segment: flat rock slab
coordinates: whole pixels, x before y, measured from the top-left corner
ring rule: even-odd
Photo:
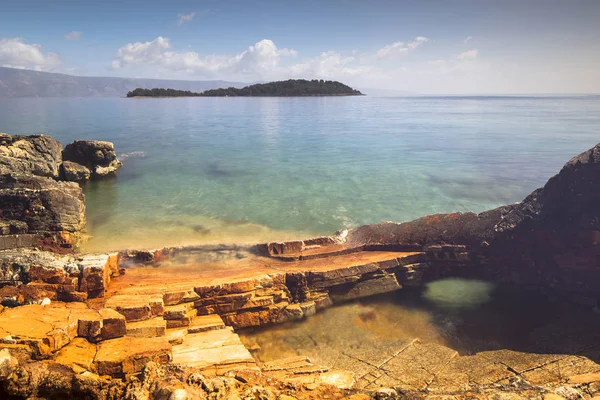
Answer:
[[[151,361],[159,363],[168,363],[171,359],[171,355],[172,345],[164,338],[134,338],[125,337],[104,341],[98,345],[98,350],[94,362],[96,368],[99,375],[109,375],[115,377],[120,377],[141,372],[145,364]]]
[[[437,371],[441,370],[453,360],[458,357],[458,353],[452,349],[432,343],[423,344],[417,341],[412,341],[407,345],[403,346],[396,352],[380,363],[363,368],[367,373],[360,376],[356,386],[360,388],[374,390],[381,387],[395,387],[424,390],[436,376]],[[360,358],[368,363],[369,358]]]
[[[255,361],[247,350],[242,344],[236,344],[215,348],[203,349],[194,351],[190,351],[182,353],[174,353],[173,363],[196,368],[205,369],[213,367],[217,368],[232,365],[242,364],[246,366],[255,366]]]
[[[200,333],[187,335],[182,345],[174,346],[173,349],[173,354],[179,354],[188,352],[192,352],[205,349],[218,348],[225,346],[236,345],[241,344],[239,337],[230,326],[226,328],[218,330],[208,331]]]
[[[18,344],[28,344],[33,346],[38,354],[47,354],[58,350],[66,345],[77,336],[78,320],[76,310],[63,304],[49,305],[50,306],[32,305],[4,309],[0,316],[0,341],[7,343],[14,341]],[[86,307],[83,303],[76,307]]]
[[[459,356],[456,351],[446,347],[432,343],[427,343],[423,344],[416,342],[382,365],[378,369],[385,372],[386,378],[394,378],[398,383],[394,386],[400,386],[407,385],[421,390],[425,389],[428,385],[435,377],[437,372],[446,366],[453,359]],[[374,382],[377,385],[379,379]]]
[[[331,245],[312,247],[306,248],[300,251],[274,255],[271,255],[271,257],[282,260],[289,261],[306,260],[336,256],[359,252],[363,250],[364,246],[354,246],[342,244],[329,244]]]
[[[275,377],[283,381],[306,384],[317,384],[324,383],[335,386],[342,389],[347,389],[353,387],[356,382],[352,372],[337,370],[333,370],[328,366],[324,366],[314,365],[308,357],[302,356],[297,356],[273,361],[265,363],[261,366],[261,371],[265,374]]]
[[[71,367],[75,373],[82,373],[86,371],[93,371],[93,363],[97,350],[96,345],[89,342],[83,338],[75,338],[66,346],[61,349],[57,354],[54,359],[55,362]]]
[[[187,336],[182,344],[173,347],[173,363],[203,369],[212,367],[216,368],[233,365],[250,366],[255,366],[255,361],[248,350],[241,342],[237,334],[234,333],[232,328],[228,328],[207,331],[195,334],[191,334]]]
[[[332,272],[323,276],[328,279],[335,277],[352,275],[355,271],[348,271],[337,274],[331,271],[343,270],[358,266],[377,265],[369,270],[380,268],[385,269],[402,264],[398,260],[420,254],[416,252],[366,251],[334,256],[325,258],[288,262],[265,257],[254,257],[238,260],[230,260],[219,262],[210,262],[198,264],[164,264],[159,268],[137,267],[129,268],[126,274],[115,279],[111,283],[109,297],[125,295],[163,295],[168,305],[179,301],[183,302],[192,301],[195,296],[190,292],[195,288],[216,288],[226,284],[224,293],[198,293],[203,298],[245,292],[253,289],[253,287],[242,287],[244,282],[259,283],[271,276],[289,272]],[[107,299],[107,306],[113,308],[113,302],[123,305],[122,301]],[[238,285],[231,284],[239,281]]]

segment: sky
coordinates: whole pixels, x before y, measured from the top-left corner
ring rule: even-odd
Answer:
[[[0,0],[0,66],[79,75],[198,80],[225,80],[248,83],[296,78],[337,80],[358,88],[373,88],[429,94],[600,93],[600,0],[440,0],[391,1],[385,0],[253,0],[158,1],[100,0]]]

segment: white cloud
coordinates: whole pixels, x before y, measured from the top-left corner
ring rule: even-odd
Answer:
[[[419,36],[412,41],[407,43],[399,41],[386,46],[380,49],[376,53],[376,58],[381,59],[388,58],[400,55],[406,54],[411,51],[417,48],[428,41],[430,40],[425,37]]]
[[[164,56],[164,51],[170,48],[170,44],[168,39],[159,36],[155,40],[148,42],[139,42],[127,44],[119,49],[117,53],[119,63],[113,62],[113,67],[116,65],[120,66],[124,64],[139,64],[146,63],[153,64],[159,62]]]
[[[334,51],[322,52],[319,56],[306,60],[305,62],[296,64],[288,67],[285,72],[291,77],[300,77],[330,79],[341,79],[344,77],[351,77],[360,75],[373,69],[372,67],[366,66],[352,66],[356,59],[352,56],[346,57],[339,53]]]
[[[284,49],[279,49],[279,54],[282,56],[289,56],[294,57],[298,55],[298,53],[296,50],[292,49],[282,48]]]
[[[330,50],[311,57],[302,57],[295,49],[279,48],[272,40],[264,39],[233,55],[225,55],[221,54],[205,55],[195,51],[179,51],[165,37],[159,37],[151,41],[126,44],[118,50],[115,58],[112,62],[113,69],[129,69],[139,76],[185,79],[190,77],[206,79],[220,79],[240,81],[275,80],[295,78],[339,80],[354,86],[367,85],[374,81],[381,82],[384,87],[401,75],[406,74],[410,69],[408,65],[396,66],[390,69],[384,65],[384,61],[393,54],[409,53],[430,39],[420,36],[413,40],[394,46],[385,46],[390,48],[384,58],[377,57],[376,53],[362,53],[358,50],[353,50],[346,53]]]
[[[130,43],[120,48],[117,52],[117,58],[112,63],[113,68],[121,68],[131,65],[149,65],[170,71],[182,71],[195,75],[210,76],[217,72],[228,75],[243,75],[257,77],[265,77],[274,75],[284,68],[280,65],[281,57],[296,56],[297,52],[292,49],[283,48],[279,49],[272,40],[264,39],[249,47],[244,51],[234,56],[216,55],[201,56],[198,52],[191,51],[183,52],[171,51],[171,46],[169,40],[163,37],[159,37],[153,41],[145,42]]]
[[[472,61],[476,59],[478,55],[478,50],[476,49],[472,49],[459,54],[457,57],[458,60],[465,61]]]
[[[40,71],[51,71],[57,69],[61,63],[60,57],[54,52],[43,53],[39,44],[30,44],[24,43],[22,38],[6,38],[0,40],[0,66],[27,69],[32,69]]]
[[[77,41],[81,39],[82,35],[83,34],[79,31],[72,31],[64,35],[64,38],[71,41]]]
[[[178,23],[179,25],[183,25],[185,23],[190,21],[196,16],[196,12],[192,12],[188,14],[184,14],[180,13],[178,15]]]
[[[474,38],[471,36],[467,36],[469,37],[466,37],[463,41],[464,44],[466,44]]]

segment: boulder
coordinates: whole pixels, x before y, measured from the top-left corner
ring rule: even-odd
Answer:
[[[63,160],[73,162],[82,165],[91,171],[92,178],[101,178],[115,173],[123,164],[118,160],[115,152],[113,143],[104,141],[88,140],[78,140],[66,146],[62,154]],[[72,165],[68,165],[65,170],[73,168]]]
[[[21,174],[58,178],[60,173],[60,166],[62,162],[62,145],[56,140],[48,136],[42,135],[23,136],[0,133],[0,174],[16,173]]]
[[[68,181],[77,182],[83,182],[89,180],[91,176],[91,172],[86,166],[70,161],[64,161],[62,165],[62,175],[64,180]]]

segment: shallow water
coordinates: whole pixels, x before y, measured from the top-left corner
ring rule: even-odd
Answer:
[[[0,99],[0,131],[25,134],[46,133],[66,144],[75,139],[99,139],[113,141],[125,164],[117,178],[86,185],[88,227],[93,238],[88,247],[97,249],[219,242],[249,242],[333,233],[337,229],[388,220],[401,221],[436,212],[480,210],[518,201],[555,174],[568,159],[598,143],[600,127],[600,97],[523,98],[483,97],[441,98],[372,98],[368,96],[329,98],[31,99]]]
[[[243,342],[254,351],[255,356],[262,361],[270,361],[286,357],[307,356],[316,364],[335,366],[345,354],[345,349],[351,348],[363,354],[371,354],[379,349],[389,349],[408,339],[417,339],[425,343],[435,343],[452,348],[462,355],[468,355],[487,350],[510,349],[523,352],[567,354],[582,351],[592,343],[597,343],[600,316],[587,309],[562,301],[556,297],[512,287],[498,286],[476,280],[448,279],[430,283],[425,289],[403,289],[390,294],[385,294],[328,308],[302,321],[240,331]],[[598,354],[585,354],[598,361]]]

